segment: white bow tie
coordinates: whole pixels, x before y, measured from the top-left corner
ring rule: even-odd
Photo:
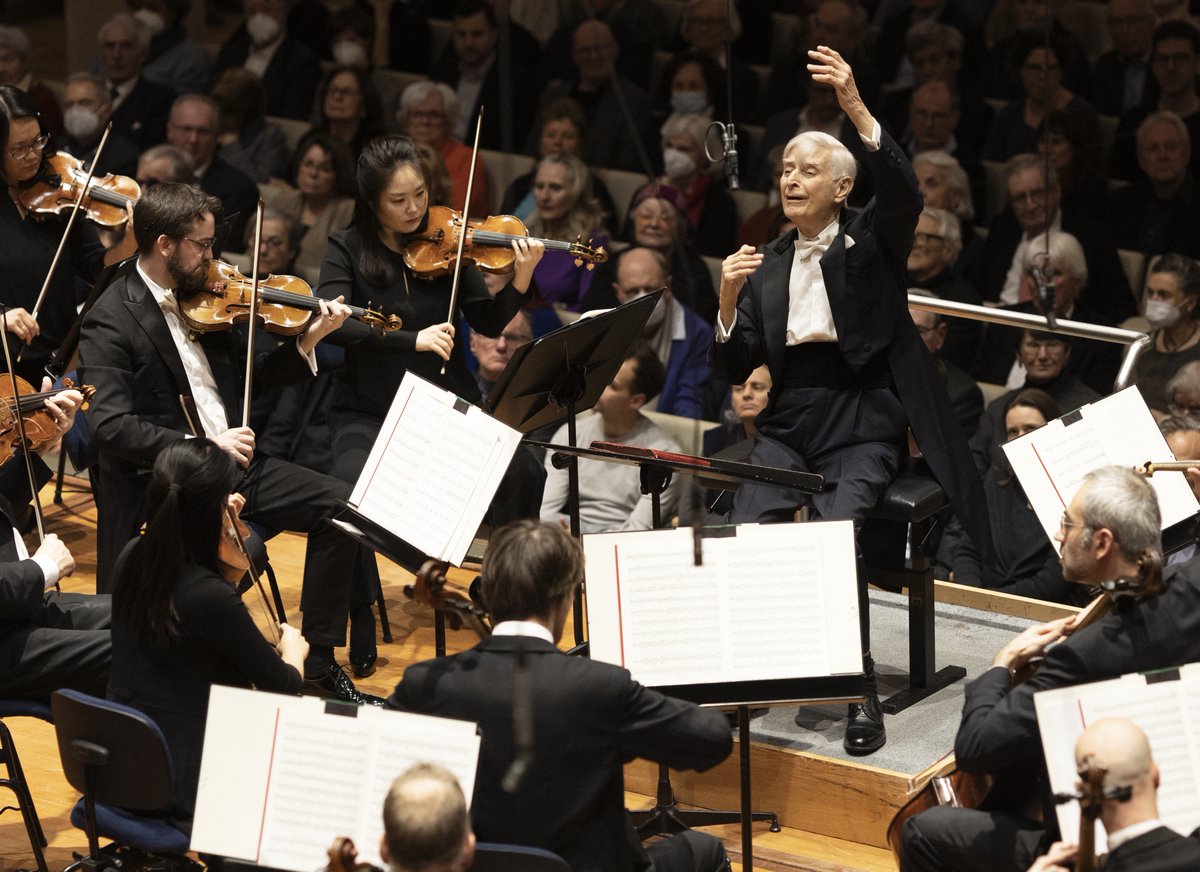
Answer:
[[[830,235],[827,239],[825,236],[819,236],[814,239],[808,239],[801,236],[796,243],[796,249],[797,255],[801,260],[806,261],[814,256],[821,257],[833,242],[834,236]]]

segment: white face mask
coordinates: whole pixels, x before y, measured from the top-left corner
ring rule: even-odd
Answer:
[[[354,40],[345,39],[337,42],[332,46],[332,53],[335,61],[340,65],[366,68],[368,64],[367,54],[362,45]]]
[[[133,12],[133,17],[141,23],[147,30],[151,38],[155,37],[164,31],[166,26],[166,22],[163,16],[159,13],[150,9],[142,8]]]
[[[277,20],[263,12],[257,12],[248,18],[246,22],[246,30],[252,41],[256,46],[266,45],[274,41],[281,31],[280,25]]]
[[[671,179],[676,179],[690,174],[696,170],[696,163],[690,155],[678,149],[668,147],[663,149],[664,169],[665,175]]]
[[[670,100],[672,111],[681,114],[704,114],[709,107],[706,93],[697,91],[673,91]]]
[[[1182,312],[1175,304],[1164,301],[1154,300],[1147,300],[1145,306],[1145,316],[1153,329],[1159,329],[1174,325],[1182,316]]]
[[[72,106],[65,110],[63,117],[63,124],[66,131],[72,138],[82,141],[88,140],[96,134],[100,126],[99,116],[94,111],[83,106]]]

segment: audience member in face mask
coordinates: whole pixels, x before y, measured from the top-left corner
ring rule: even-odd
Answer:
[[[703,256],[722,257],[732,249],[737,227],[736,207],[719,174],[719,165],[712,165],[705,154],[704,143],[710,119],[703,115],[671,115],[661,129],[662,157],[664,172],[659,182],[674,187],[682,196],[686,215],[695,230],[694,240],[696,252]]]
[[[668,61],[658,79],[658,84],[653,96],[656,115],[661,121],[671,115],[696,114],[727,121],[728,114],[724,73],[710,54],[691,49],[677,53]]]
[[[338,65],[356,67],[370,72],[375,66],[372,54],[375,43],[376,23],[372,13],[360,6],[352,5],[343,8],[332,14],[330,21],[330,43],[333,60]]]
[[[309,48],[289,32],[287,25],[289,13],[296,4],[293,0],[244,0],[245,22],[223,44],[216,60],[212,74],[213,81],[229,67],[244,67],[262,79],[264,95],[264,114],[303,120],[308,118],[320,73],[318,58]]]
[[[126,0],[130,11],[151,36],[147,60],[142,72],[148,80],[169,88],[177,93],[202,93],[206,89],[212,66],[212,57],[196,42],[188,38],[186,22],[191,6],[190,0]]]
[[[1171,411],[1167,387],[1185,365],[1200,360],[1200,324],[1197,320],[1197,305],[1200,301],[1200,269],[1192,259],[1179,254],[1165,254],[1155,262],[1146,281],[1145,302],[1145,317],[1151,324],[1153,345],[1138,358],[1133,378],[1152,412],[1161,419]]]
[[[90,73],[77,73],[68,78],[63,95],[65,137],[58,142],[58,148],[90,165],[104,129],[113,115],[112,101],[102,79]],[[128,176],[134,176],[140,150],[121,133],[113,131],[109,136],[96,170],[97,175],[112,173]]]

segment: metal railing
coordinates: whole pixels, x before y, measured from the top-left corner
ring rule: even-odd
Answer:
[[[1122,362],[1115,380],[1113,390],[1118,391],[1128,386],[1137,358],[1151,343],[1150,336],[1142,332],[1057,318],[1057,328],[1051,330],[1044,316],[970,304],[918,295],[909,294],[909,308],[929,312],[1042,332],[1108,342],[1126,346]]]

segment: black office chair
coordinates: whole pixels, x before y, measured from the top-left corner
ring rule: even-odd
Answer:
[[[174,770],[163,733],[149,717],[134,708],[72,690],[54,692],[51,702],[61,761],[67,781],[84,795],[71,812],[71,823],[87,832],[89,853],[67,869],[100,870],[143,866],[138,854],[149,855],[163,868],[200,868],[184,856],[189,848],[189,836],[164,819],[138,814],[163,810],[171,800]],[[101,835],[114,841],[102,850],[98,842]]]
[[[560,857],[552,852],[540,848],[503,844],[479,842],[476,847],[475,858],[469,872],[571,872],[570,866]]]
[[[17,803],[16,808],[21,814],[39,872],[48,872],[43,851],[47,844],[17,752],[12,735],[4,719],[12,717],[33,717],[52,723],[52,715],[49,706],[41,702],[18,699],[0,700],[0,760],[6,768],[6,777],[0,779],[0,788],[6,788],[12,792]],[[9,810],[13,807],[3,807],[0,812]]]

